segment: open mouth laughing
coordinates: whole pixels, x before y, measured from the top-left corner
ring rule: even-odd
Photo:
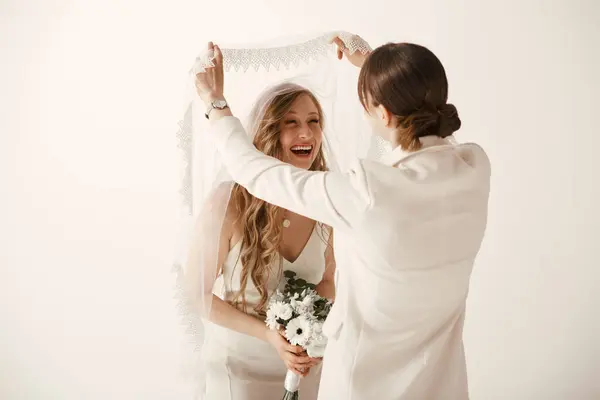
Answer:
[[[299,157],[304,157],[309,158],[312,154],[314,146],[310,145],[303,144],[301,145],[295,145],[290,148],[291,152],[295,155]]]

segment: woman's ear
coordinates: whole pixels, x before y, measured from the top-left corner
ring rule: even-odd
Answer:
[[[376,107],[376,112],[379,118],[385,127],[390,128],[392,123],[393,115],[382,105],[380,105]]]

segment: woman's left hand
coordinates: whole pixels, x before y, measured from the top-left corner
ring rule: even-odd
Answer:
[[[209,67],[205,68],[205,72],[196,73],[196,81],[195,83],[198,95],[207,104],[214,100],[223,98],[224,85],[223,57],[219,47],[210,42],[208,44],[208,50],[214,51],[214,67]]]
[[[339,36],[334,36],[336,37],[331,38],[330,43],[335,43],[337,47],[337,57],[341,60],[344,56],[348,59],[350,63],[359,68],[361,68],[369,54],[369,53],[364,54],[360,51],[354,51],[352,54],[346,46],[343,41]],[[370,48],[370,46],[359,36],[354,34],[354,40],[363,42],[367,45],[365,46]]]

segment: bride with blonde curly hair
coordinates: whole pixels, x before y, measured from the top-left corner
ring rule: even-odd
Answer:
[[[301,347],[290,345],[279,332],[271,330],[264,323],[269,297],[285,284],[283,271],[294,271],[298,277],[316,285],[317,292],[322,296],[333,300],[335,292],[333,279],[335,268],[332,247],[332,231],[328,226],[268,203],[252,195],[240,185],[227,182],[217,187],[209,198],[205,212],[210,213],[227,200],[226,211],[220,229],[217,254],[190,255],[186,270],[187,290],[194,294],[198,302],[202,302],[200,283],[203,279],[197,279],[197,257],[213,257],[217,267],[211,290],[212,304],[205,318],[209,320],[203,353],[202,362],[206,377],[205,398],[219,400],[252,400],[277,399],[281,397],[286,373],[288,369],[302,376],[299,390],[304,400],[316,399],[319,387],[321,360],[309,357]],[[327,165],[322,145],[324,118],[322,107],[313,93],[304,87],[291,83],[283,83],[270,88],[257,101],[251,115],[250,131],[255,148],[267,155],[306,170],[327,171]]]

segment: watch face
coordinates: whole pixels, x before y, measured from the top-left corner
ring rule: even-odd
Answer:
[[[213,106],[216,108],[224,108],[227,104],[225,100],[218,100],[213,102]]]

